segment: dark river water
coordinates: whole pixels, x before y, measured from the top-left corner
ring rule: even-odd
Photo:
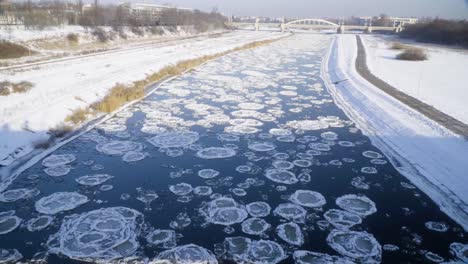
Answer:
[[[463,261],[460,250],[468,241],[462,228],[450,219],[423,193],[416,188],[392,166],[388,160],[335,104],[320,78],[320,66],[331,37],[324,35],[298,35],[268,46],[225,56],[165,84],[153,94],[124,110],[86,134],[52,153],[52,158],[37,164],[23,173],[7,190],[27,188],[29,195],[0,202],[0,213],[15,210],[0,218],[11,222],[0,222],[0,231],[20,217],[22,223],[12,231],[0,236],[0,248],[10,250],[3,255],[21,253],[23,262],[78,263],[84,261],[109,263],[110,259],[126,257],[121,263],[136,263],[166,258],[176,263],[234,263],[353,263],[430,263],[453,260]],[[33,230],[31,219],[50,214],[51,224],[40,230]],[[258,214],[250,210],[254,201],[269,205],[272,211]],[[353,219],[339,222],[325,217],[328,211]],[[164,243],[151,240],[168,234]],[[85,185],[85,179],[95,182],[96,186]],[[286,240],[280,229],[287,226]],[[79,178],[87,175],[102,175],[92,178]],[[255,221],[253,230],[249,228],[249,221]],[[239,237],[236,244],[227,238]],[[291,196],[300,189],[303,195]],[[59,192],[64,194],[42,199]],[[198,246],[179,247],[191,244]]]

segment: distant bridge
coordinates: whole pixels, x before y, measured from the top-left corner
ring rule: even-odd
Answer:
[[[290,29],[330,29],[335,30],[339,33],[343,33],[348,30],[361,30],[368,33],[372,33],[374,31],[389,31],[398,33],[402,31],[402,25],[396,25],[395,23],[393,27],[377,27],[373,26],[370,22],[365,25],[344,25],[344,23],[338,24],[323,19],[313,18],[306,18],[292,21],[285,23],[260,23],[258,18],[255,23],[230,23],[230,25],[239,28],[249,26],[254,26],[255,30],[258,31],[262,28],[270,28],[275,27],[283,31]]]

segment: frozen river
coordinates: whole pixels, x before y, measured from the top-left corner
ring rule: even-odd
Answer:
[[[0,197],[0,249],[0,261],[7,259],[29,262],[34,259],[50,263],[107,262],[124,258],[123,263],[200,263],[427,263],[454,260],[467,261],[467,237],[463,229],[444,215],[432,201],[395,170],[388,160],[335,104],[320,79],[320,67],[332,35],[295,35],[265,47],[225,56],[167,83],[144,100],[131,106],[84,135],[59,149],[21,175]]]

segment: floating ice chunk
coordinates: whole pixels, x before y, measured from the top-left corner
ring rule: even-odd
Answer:
[[[437,254],[429,251],[428,253],[427,251],[425,255],[426,259],[427,259],[431,261],[431,262],[440,263],[444,261],[444,258]]]
[[[447,232],[449,228],[448,224],[447,224],[443,222],[439,222],[429,221],[430,222],[426,222],[425,225],[427,229],[438,232]]]
[[[244,189],[240,188],[234,188],[230,190],[234,195],[239,196],[243,196],[247,195],[247,193]]]
[[[138,142],[128,141],[120,141],[114,140],[116,141],[112,141],[98,144],[96,147],[96,150],[106,155],[115,156],[121,156],[128,152],[133,151],[140,151],[144,148],[142,144]]]
[[[377,210],[375,203],[365,196],[361,195],[360,196],[351,194],[347,195],[345,195],[338,198],[337,197],[336,203],[339,207],[349,212],[357,214],[362,217],[364,217],[372,214],[376,212]]]
[[[151,202],[155,200],[159,197],[157,193],[155,191],[151,190],[149,190],[137,189],[138,195],[136,199],[142,202],[147,206],[149,206]]]
[[[88,186],[95,186],[100,185],[109,180],[113,178],[114,177],[108,174],[95,174],[93,175],[86,175],[75,179],[76,182],[81,185]]]
[[[355,147],[355,144],[353,142],[347,141],[340,141],[337,143],[341,146],[346,147]]]
[[[400,248],[398,246],[391,244],[386,244],[382,246],[383,250],[386,251],[398,251]]]
[[[148,140],[151,144],[157,147],[164,148],[169,148],[173,147],[175,148],[182,147],[186,147],[194,143],[199,140],[199,134],[196,132],[187,131],[185,132],[168,132],[160,134]]]
[[[280,91],[281,96],[282,95],[289,96],[294,97],[292,96],[297,96],[297,92],[288,90],[284,91]]]
[[[264,202],[254,202],[249,204],[248,205],[247,203],[246,208],[248,212],[252,217],[257,217],[255,218],[261,217],[265,217],[269,215],[271,210],[271,209],[270,205]]]
[[[336,230],[332,230],[332,232],[328,235],[327,240],[328,244],[335,250],[339,253],[343,255],[360,261],[366,263],[380,262],[382,250],[381,246],[374,237],[370,234],[366,232],[346,231]]]
[[[276,232],[279,237],[288,243],[294,245],[298,246],[302,246],[304,243],[304,236],[300,227],[295,223],[290,222],[290,223],[281,224],[276,228]]]
[[[27,228],[30,232],[39,231],[40,231],[46,228],[52,223],[55,218],[51,216],[47,215],[43,215],[36,218],[30,219],[26,224]]]
[[[358,224],[362,224],[362,220],[360,216],[356,214],[345,211],[335,209],[331,209],[325,213],[324,216],[325,219],[336,228],[339,229],[346,230]]]
[[[198,172],[198,176],[205,179],[209,179],[214,178],[218,176],[219,176],[220,172],[216,170],[212,169],[203,169],[199,171]]]
[[[200,213],[204,216],[206,221],[210,223],[228,226],[237,223],[243,222],[248,216],[248,214],[244,206],[240,205],[234,200],[230,198],[226,198],[222,197],[214,200],[206,204],[200,209]]]
[[[298,223],[303,223],[305,222],[306,214],[307,213],[305,209],[299,205],[298,205],[294,203],[285,203],[278,205],[273,212],[274,214],[282,217],[290,221],[292,221]]]
[[[76,157],[72,154],[63,154],[59,155],[51,155],[46,158],[42,161],[42,165],[46,167],[55,167],[65,165],[70,163],[76,160]]]
[[[0,235],[6,234],[11,232],[17,228],[20,224],[22,220],[22,219],[16,216],[15,215],[15,211],[13,210],[9,210],[11,211],[0,212]]]
[[[34,188],[34,189],[21,188],[19,189],[15,189],[6,191],[2,193],[0,193],[0,202],[13,202],[24,199],[29,199],[38,195],[39,195],[40,191],[39,190]]]
[[[236,167],[236,171],[240,173],[247,173],[251,172],[253,168],[251,167],[253,166],[245,165],[240,165]]]
[[[169,190],[176,195],[183,196],[187,195],[192,192],[193,189],[191,185],[187,183],[180,183],[178,184],[169,186]]]
[[[465,263],[468,263],[468,244],[463,244],[455,242],[450,245],[450,252],[459,260]]]
[[[224,132],[236,135],[250,134],[254,134],[258,132],[259,130],[259,129],[254,127],[248,126],[241,126],[237,125],[239,126],[229,126],[225,127]]]
[[[139,247],[137,237],[139,234],[143,220],[143,215],[135,210],[123,207],[110,207],[96,210],[77,215],[77,214],[65,218],[61,226],[60,230],[49,238],[48,242],[49,252],[56,254],[62,254],[72,259],[81,260],[89,262],[97,262],[108,263],[114,259],[132,256]]]
[[[236,142],[240,140],[240,137],[236,135],[230,134],[220,134],[216,137],[220,140],[223,141],[232,142]]]
[[[264,233],[266,231],[271,228],[271,225],[264,220],[260,218],[250,218],[243,222],[241,226],[242,226],[242,231],[247,234],[254,235],[260,235]]]
[[[371,159],[379,159],[383,158],[383,154],[382,156],[380,153],[372,151],[366,151],[362,153],[363,156]]]
[[[251,110],[260,110],[264,108],[265,106],[261,104],[255,103],[241,103],[238,105],[240,109]]]
[[[113,189],[114,188],[113,185],[103,185],[98,189],[101,191],[108,191]]]
[[[321,133],[321,137],[324,139],[333,141],[338,139],[338,135],[334,132],[330,132],[332,131],[328,132]]]
[[[312,166],[312,161],[308,160],[301,159],[297,160],[294,160],[293,163],[295,166],[305,168]]]
[[[247,263],[268,264],[275,264],[280,262],[286,258],[287,256],[284,251],[282,247],[277,243],[273,241],[265,240],[260,240],[258,241],[253,241],[249,246],[247,256]]]
[[[148,134],[154,135],[166,132],[168,130],[165,128],[161,127],[157,125],[148,124],[144,124],[141,129],[141,132]]]
[[[263,125],[263,123],[257,120],[253,119],[231,119],[229,123],[233,126],[241,126],[254,127],[258,127]]]
[[[361,171],[362,173],[371,174],[375,174],[379,171],[376,168],[372,167],[363,167],[362,169],[361,167]]]
[[[270,129],[269,132],[271,135],[276,136],[288,136],[292,135],[292,132],[289,130],[288,129],[274,128],[275,129]]]
[[[0,263],[18,263],[16,262],[23,258],[22,254],[16,249],[0,249]]]
[[[262,152],[266,152],[274,150],[276,147],[273,143],[269,142],[252,142],[248,144],[248,148],[255,151]]]
[[[146,237],[147,242],[153,245],[159,246],[163,248],[171,248],[176,246],[176,235],[175,231],[171,230],[167,230],[157,229],[149,233]]]
[[[370,189],[370,185],[363,181],[365,180],[364,177],[356,177],[352,179],[351,184],[352,185],[358,189],[362,189],[365,190]]]
[[[142,160],[145,158],[146,158],[147,155],[144,153],[136,151],[130,151],[123,155],[122,160],[125,162],[134,162]]]
[[[239,262],[241,261],[245,261],[247,259],[247,255],[249,247],[251,244],[251,239],[244,237],[239,237],[231,237],[225,238],[224,245],[226,251],[229,259]]]
[[[318,120],[302,120],[300,121],[288,121],[286,125],[294,129],[306,131],[310,131],[317,130],[326,129],[330,126],[326,122]]]
[[[284,160],[277,160],[272,163],[272,164],[276,169],[281,170],[289,170],[293,168],[294,168],[294,164],[288,161]]]
[[[87,197],[76,192],[57,192],[42,198],[35,203],[35,209],[40,213],[51,215],[56,214],[60,212],[74,209],[88,202],[89,200]]]
[[[179,246],[169,250],[162,252],[154,259],[149,264],[166,264],[170,263],[185,264],[218,264],[217,260],[214,254],[210,251],[202,247],[192,244],[188,244],[190,245]]]
[[[287,136],[280,136],[276,138],[278,141],[287,143],[291,143],[295,141],[295,137],[291,135]]]
[[[280,153],[276,153],[272,156],[276,159],[281,160],[285,160],[289,158],[289,154],[285,153],[284,153],[278,152]]]
[[[317,207],[321,207],[326,204],[326,200],[323,195],[317,192],[306,190],[296,190],[295,193],[290,196],[289,200],[294,203],[298,204],[305,207],[315,208]]]
[[[64,176],[70,173],[71,169],[71,167],[67,165],[60,165],[62,166],[53,167],[49,167],[43,170],[48,175],[52,177],[59,177]]]
[[[311,143],[307,146],[310,146],[308,147],[314,150],[321,151],[330,151],[331,149],[332,148],[328,145],[323,143],[317,142],[315,143]]]
[[[212,194],[213,192],[212,188],[208,186],[198,186],[194,188],[193,191],[194,194],[200,196],[208,196]]]
[[[265,171],[265,176],[269,179],[277,183],[288,184],[294,184],[298,182],[298,179],[297,179],[295,174],[291,172],[286,170],[273,169],[269,169]]]
[[[331,256],[327,254],[320,253],[300,250],[301,251],[295,251],[293,255],[294,260],[296,264],[353,264],[355,263],[344,258],[342,258],[335,256]]]
[[[217,147],[208,147],[210,148],[205,148],[197,152],[196,156],[203,159],[219,159],[228,158],[232,157],[236,155],[236,151],[234,149]]]
[[[170,222],[170,227],[176,229],[182,229],[190,225],[192,221],[188,215],[187,213],[183,212],[177,215],[175,220]]]

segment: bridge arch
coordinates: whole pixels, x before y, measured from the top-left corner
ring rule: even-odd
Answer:
[[[295,24],[299,24],[303,22],[315,22],[321,24],[323,24],[335,27],[341,27],[337,24],[323,19],[307,18],[309,19],[302,19],[291,21],[287,23],[284,24],[285,27]]]

